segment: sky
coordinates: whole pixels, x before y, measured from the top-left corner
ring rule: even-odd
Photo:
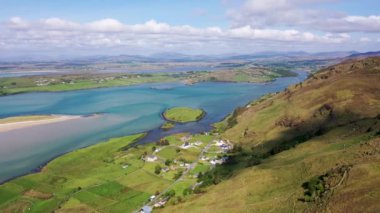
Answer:
[[[319,52],[342,51],[380,51],[380,0],[374,0],[184,0],[70,0],[0,0],[0,56],[49,55],[106,55],[133,54],[144,55],[165,52],[177,52],[187,54],[202,54],[206,55],[227,54],[243,54],[267,51],[296,51]]]

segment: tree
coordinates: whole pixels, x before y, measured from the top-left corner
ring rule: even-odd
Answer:
[[[156,164],[154,173],[158,175],[159,173],[160,175],[161,169],[162,169],[160,165],[157,165]]]
[[[179,170],[181,171],[179,171],[174,175],[173,179],[176,180],[180,178],[182,176],[183,172],[184,171]]]
[[[174,197],[176,193],[175,192],[173,189],[168,191],[164,194],[164,196],[169,198]]]
[[[255,154],[253,154],[249,159],[247,162],[247,165],[245,166],[249,167],[253,166],[258,165],[261,163],[261,157],[259,155]]]
[[[156,147],[154,145],[152,148],[152,152],[156,151]]]
[[[156,145],[163,146],[169,145],[169,140],[165,139],[160,139],[160,141],[156,142]]]
[[[183,191],[183,196],[186,196],[191,194],[192,192],[191,188],[185,188]]]
[[[172,160],[168,159],[165,160],[165,165],[168,166],[172,163]]]

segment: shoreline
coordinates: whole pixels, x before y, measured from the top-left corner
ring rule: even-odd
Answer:
[[[4,97],[9,96],[22,94],[37,93],[58,93],[62,92],[79,91],[97,89],[113,88],[117,88],[133,86],[138,86],[146,84],[163,83],[172,83],[176,82],[181,83],[185,85],[191,86],[195,84],[202,83],[227,83],[236,84],[240,83],[259,84],[265,84],[273,82],[280,78],[285,78],[290,76],[279,76],[281,77],[276,77],[270,80],[264,81],[251,82],[247,81],[240,82],[234,81],[197,81],[190,83],[184,82],[184,80],[178,79],[173,81],[161,82],[153,82],[135,83],[124,85],[115,85],[111,86],[101,85],[97,85],[93,87],[88,87],[72,89],[54,90],[40,90],[24,91],[20,91],[9,93],[0,93],[0,97]]]
[[[205,118],[207,114],[205,110],[203,108],[199,108],[202,112],[202,113],[196,120],[192,121],[185,122],[177,121],[169,119],[165,116],[165,112],[171,109],[175,108],[177,107],[171,107],[164,110],[164,111],[160,113],[162,119],[167,122],[171,122],[175,124],[184,124],[194,122],[198,122],[204,118]]]
[[[45,118],[38,118],[38,116],[34,116],[37,118],[30,117],[31,120],[19,121],[14,121],[10,120],[10,122],[4,123],[0,123],[0,132],[6,132],[21,129],[48,124],[67,121],[76,119],[83,118],[83,116],[71,115],[57,115],[51,114],[53,115],[47,115],[43,117]],[[23,118],[23,116],[18,117],[17,115],[16,117],[12,117],[6,118],[5,119],[12,119]],[[4,119],[0,119],[0,121],[5,120]]]
[[[32,174],[41,173],[46,166],[53,161],[63,156],[78,150],[85,149],[90,147],[101,143],[105,143],[112,138],[109,138],[96,144],[88,145],[77,149],[62,153],[56,156],[49,159],[42,163],[37,167],[34,168],[23,174],[17,175],[14,176],[9,178],[2,181],[0,179],[0,186],[4,185],[6,183],[16,179],[19,178]],[[128,146],[136,143],[147,135],[146,131],[141,133],[138,133],[129,135],[125,135],[128,136],[137,135],[141,134],[141,136],[137,138],[132,142]]]
[[[68,152],[62,153],[42,163],[37,167],[26,172],[24,174],[16,175],[0,182],[0,185],[4,184],[12,180],[25,176],[29,174],[38,173],[49,163],[54,160],[62,156],[71,152],[76,151],[74,150]],[[148,137],[150,134],[157,134],[156,130],[160,131],[163,130],[159,127],[150,130],[144,131],[145,134],[130,144],[128,145],[131,147],[140,145],[144,145],[147,143],[151,143],[154,141],[149,140],[149,139],[145,141],[143,140],[150,137]],[[234,111],[230,112],[218,121],[211,124],[206,127],[203,127],[201,131],[192,131],[180,132],[182,133],[186,133],[195,134],[210,131],[215,128],[214,124],[224,120],[224,119],[230,115],[230,114]],[[97,144],[98,143],[86,146],[76,149],[77,150],[89,147]],[[66,115],[69,117],[73,117],[82,118],[86,116],[72,116]],[[166,120],[163,115],[163,112],[160,113],[162,119],[166,121]],[[115,86],[118,87],[123,87],[136,86],[134,85],[129,85],[125,86]],[[178,125],[185,125],[184,123],[176,122],[174,122]],[[206,117],[208,113],[204,113],[202,118]],[[245,107],[252,100],[251,100],[244,104]],[[58,93],[62,92],[66,92],[64,91],[52,91]],[[96,113],[91,116],[96,116],[100,114]],[[199,119],[198,121],[194,121],[194,123],[197,123],[201,121]],[[173,132],[175,133],[170,133],[166,135],[174,134],[177,132]],[[222,82],[211,82],[214,83],[224,83]],[[202,108],[201,108],[203,112],[205,112],[206,111]],[[34,93],[41,93],[39,92],[31,92]],[[54,117],[54,114],[50,115]],[[203,82],[197,82],[200,83],[205,83]],[[151,84],[149,83],[143,83],[146,84]],[[128,135],[130,134],[126,135],[124,136],[130,136]],[[96,89],[100,89],[98,88],[93,88]],[[106,89],[104,88],[99,88],[102,89]],[[103,141],[98,141],[101,142],[105,142]],[[226,83],[230,83],[232,82],[228,82]]]

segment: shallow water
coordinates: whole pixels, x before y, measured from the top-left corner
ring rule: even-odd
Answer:
[[[31,93],[0,97],[0,117],[36,114],[53,114],[86,115],[102,112],[101,116],[90,117],[11,131],[0,133],[0,182],[16,176],[25,174],[34,170],[44,163],[64,153],[100,142],[109,138],[150,131],[149,133],[140,143],[152,142],[165,135],[180,132],[190,132],[195,133],[209,130],[212,123],[218,122],[237,107],[268,93],[280,91],[289,85],[306,79],[306,73],[302,72],[296,77],[281,78],[271,83],[252,84],[246,83],[201,83],[190,86],[178,83],[150,84],[135,86],[86,90],[65,92],[45,93]],[[162,131],[158,128],[165,122],[161,117],[161,113],[166,109],[175,106],[186,106],[205,109],[207,115],[201,121],[179,125],[167,132]]]

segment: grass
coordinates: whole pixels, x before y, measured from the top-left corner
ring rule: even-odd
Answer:
[[[223,82],[227,81],[232,82],[263,82],[272,80],[277,77],[286,76],[288,74],[274,74],[274,72],[268,69],[260,68],[256,69],[247,68],[242,70],[229,70],[217,72],[210,72],[206,71],[194,72],[168,73],[140,74],[71,74],[65,75],[43,76],[13,77],[0,79],[0,96],[20,93],[37,92],[45,92],[66,91],[88,89],[110,87],[135,85],[144,83],[167,82],[172,82],[181,81],[189,83],[194,83],[206,81],[218,81]]]
[[[169,147],[164,147],[163,149],[158,152],[157,156],[158,156],[165,159],[174,159],[177,155],[177,151],[175,151],[179,148],[172,146],[167,146]]]
[[[139,164],[135,165],[135,172],[131,173],[126,172],[121,165],[114,162],[126,153],[119,150],[143,135],[135,135],[115,139],[86,148],[75,151],[60,157],[52,161],[44,168],[42,172],[25,176],[6,183],[0,186],[0,211],[12,207],[12,209],[19,207],[31,208],[31,212],[50,212],[55,210],[62,206],[69,208],[80,206],[90,206],[93,208],[107,211],[114,204],[120,202],[128,197],[130,200],[130,209],[135,209],[145,202],[154,190],[162,190],[170,183],[164,184],[167,180],[162,180],[158,177],[145,172]],[[28,197],[23,192],[31,190],[45,194],[50,194],[54,196],[45,199]],[[133,158],[143,150],[135,149],[130,149],[135,155],[127,155],[126,160],[130,157]],[[146,175],[133,176],[139,171],[142,174],[146,173]],[[134,184],[123,179],[134,180]],[[24,206],[25,200],[29,200],[29,204]]]
[[[313,208],[313,204],[305,204],[297,199],[303,197],[303,191],[302,184],[315,176],[322,175],[338,164],[353,164],[355,170],[359,170],[358,175],[349,179],[347,187],[344,187],[335,191],[337,197],[335,202],[331,203],[331,207],[339,211],[338,205],[342,209],[346,208],[350,206],[357,210],[365,206],[345,202],[346,196],[355,191],[365,193],[361,195],[356,195],[355,200],[359,198],[370,206],[375,206],[379,207],[377,201],[380,197],[377,189],[367,189],[368,185],[377,188],[380,183],[379,179],[380,173],[380,169],[372,169],[380,163],[379,157],[365,157],[358,160],[352,157],[365,153],[367,149],[371,147],[368,143],[380,140],[380,138],[366,137],[363,138],[360,132],[341,140],[331,143],[330,139],[340,138],[353,127],[349,126],[336,129],[321,137],[310,140],[292,149],[283,152],[263,161],[260,165],[250,168],[243,169],[238,171],[230,178],[217,185],[206,188],[206,193],[199,195],[193,195],[183,203],[168,206],[161,212],[186,212],[190,211],[229,212],[233,211],[242,212],[266,212],[270,211],[279,212],[298,212],[308,208]],[[361,143],[354,143],[351,141],[361,141]],[[343,146],[343,144],[353,144],[350,146]],[[372,174],[368,178],[366,174]]]
[[[185,202],[167,206],[158,212],[299,212],[356,212],[375,211],[380,208],[379,200],[380,196],[380,171],[378,166],[380,162],[380,138],[376,133],[380,127],[379,118],[380,106],[377,101],[380,99],[379,76],[372,73],[375,67],[380,67],[380,57],[354,61],[350,61],[322,70],[301,84],[291,86],[284,91],[266,98],[258,103],[254,103],[248,108],[238,111],[233,116],[236,121],[231,127],[226,120],[217,124],[222,137],[242,146],[243,150],[238,165],[246,161],[251,154],[262,154],[261,163],[248,167],[236,166],[231,176],[217,185],[212,185],[204,189],[206,193],[191,195]],[[348,166],[352,168],[342,184],[313,202],[303,202],[298,199],[304,198],[305,191],[302,185],[315,177],[323,176],[341,166]]]
[[[172,128],[176,125],[175,124],[171,122],[165,122],[161,127],[162,129],[167,130],[171,129]]]
[[[57,158],[46,165],[41,172],[24,176],[10,181],[0,185],[0,212],[96,212],[131,212],[139,208],[146,203],[151,195],[165,190],[174,183],[173,175],[183,168],[172,162],[175,169],[159,174],[154,174],[155,166],[160,165],[163,169],[165,159],[180,159],[195,160],[200,153],[200,149],[176,151],[181,143],[180,138],[185,134],[172,135],[167,138],[171,145],[165,146],[159,153],[153,153],[152,148],[156,144],[150,144],[139,146],[122,151],[124,147],[140,138],[143,134],[115,138],[86,148],[77,150]],[[191,187],[195,183],[195,179],[186,178],[174,186],[182,193],[183,188]],[[146,152],[150,154],[156,154],[160,159],[155,162],[144,162],[140,157]],[[211,140],[211,136],[195,135],[191,140],[201,140],[205,144]],[[127,169],[122,167],[128,165]]]
[[[200,120],[204,115],[204,111],[200,109],[195,109],[188,107],[176,107],[166,110],[163,114],[163,115],[165,119],[170,121],[184,123],[188,122],[192,122]]]
[[[4,95],[9,94],[43,91],[49,92],[60,91],[65,91],[97,88],[121,86],[126,86],[146,83],[178,81],[182,79],[176,77],[171,74],[143,74],[139,75],[135,74],[127,74],[123,75],[119,74],[113,74],[107,75],[103,74],[93,75],[85,74],[81,75],[49,76],[41,76],[43,77],[35,76],[28,77],[6,78],[0,79],[0,94]]]

